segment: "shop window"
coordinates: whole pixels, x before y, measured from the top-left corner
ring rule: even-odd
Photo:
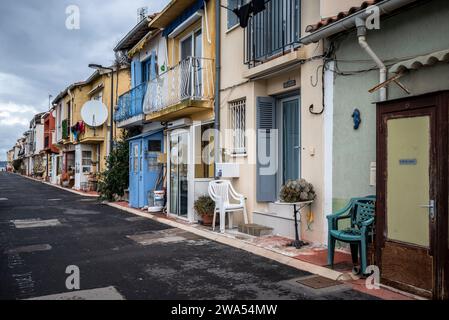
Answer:
[[[92,151],[82,151],[82,172],[85,173],[89,173],[91,172],[92,164]]]
[[[195,127],[195,178],[214,178],[215,174],[214,173],[214,125],[215,124],[211,123],[200,125]]]

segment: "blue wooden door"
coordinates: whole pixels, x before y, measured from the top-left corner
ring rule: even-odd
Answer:
[[[142,178],[141,171],[141,140],[140,140],[130,142],[130,154],[129,177],[129,202],[130,206],[135,208],[139,208],[141,200],[140,199],[140,182]]]
[[[142,164],[142,172],[143,178],[140,186],[142,191],[141,193],[143,206],[149,205],[148,199],[150,193],[151,193],[160,186],[156,185],[158,181],[159,176],[161,173],[162,166],[158,164],[157,158],[159,153],[163,152],[163,136],[162,132],[159,132],[143,139],[142,142],[143,157]]]

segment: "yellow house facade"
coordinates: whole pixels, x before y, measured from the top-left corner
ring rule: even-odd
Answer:
[[[198,196],[206,194],[209,182],[214,178],[213,147],[214,108],[215,58],[215,1],[182,0],[172,0],[150,23],[151,28],[161,30],[162,41],[165,43],[163,52],[159,51],[157,77],[149,82],[143,108],[147,122],[160,122],[164,127],[164,147],[166,155],[167,177],[167,210],[169,214],[193,222],[197,219],[192,205]]]
[[[110,130],[113,130],[114,140],[121,138],[122,130],[115,127],[110,128],[111,84],[111,72],[104,72],[96,71],[85,81],[73,84],[60,93],[53,102],[55,106],[56,130],[56,141],[61,151],[59,155],[54,156],[55,171],[53,183],[61,183],[66,179],[65,185],[76,189],[91,190],[95,189],[96,174],[106,170],[106,158],[109,153]],[[97,100],[102,102],[108,111],[108,119],[100,125],[93,127],[86,124],[81,115],[81,111],[86,102],[92,100]],[[130,75],[128,68],[122,68],[114,72],[114,99],[113,104],[115,107],[117,96],[129,90]]]

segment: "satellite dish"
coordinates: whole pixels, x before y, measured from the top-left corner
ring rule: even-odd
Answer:
[[[108,111],[106,106],[100,101],[94,100],[86,102],[83,106],[81,110],[81,116],[84,122],[88,125],[92,127],[97,127],[103,125],[106,121],[108,117]]]

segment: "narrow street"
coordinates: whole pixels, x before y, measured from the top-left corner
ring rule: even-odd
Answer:
[[[24,299],[50,296],[57,299],[68,298],[97,298],[106,297],[114,299],[352,299],[370,299],[367,295],[352,290],[344,285],[325,289],[315,290],[301,286],[296,280],[309,274],[251,254],[204,239],[177,229],[173,229],[148,219],[134,216],[99,203],[95,198],[87,198],[12,174],[1,172],[0,180],[0,299]],[[66,287],[66,267],[76,265],[80,271],[80,292],[70,292]]]

